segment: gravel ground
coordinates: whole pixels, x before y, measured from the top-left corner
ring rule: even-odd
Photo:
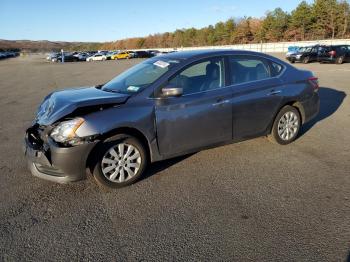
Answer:
[[[46,62],[41,56],[29,56],[0,61],[0,138],[2,142],[0,154],[0,261],[79,261],[176,261],[180,260],[217,261],[349,261],[350,239],[350,104],[349,96],[350,64],[338,65],[319,64],[295,65],[314,71],[320,79],[321,112],[315,121],[305,126],[299,139],[289,146],[278,146],[261,138],[204,151],[188,156],[153,164],[143,180],[129,187],[113,191],[107,191],[97,186],[92,178],[74,184],[62,185],[41,180],[32,176],[27,169],[21,149],[25,129],[30,125],[39,102],[51,91],[68,87],[92,85],[103,83],[140,60],[111,61],[102,62],[54,64]]]

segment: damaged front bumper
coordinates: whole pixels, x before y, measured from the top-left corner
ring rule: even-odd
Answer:
[[[67,183],[77,181],[86,178],[86,169],[88,156],[93,148],[98,142],[88,142],[76,146],[68,147],[63,147],[54,142],[52,139],[48,138],[47,141],[43,141],[38,134],[33,128],[29,128],[26,133],[24,147],[24,152],[28,162],[28,166],[32,174],[37,177],[59,183]]]

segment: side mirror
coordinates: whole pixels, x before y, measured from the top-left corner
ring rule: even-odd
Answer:
[[[178,97],[182,95],[183,93],[183,88],[171,87],[164,87],[166,88],[162,88],[162,93],[163,97]]]

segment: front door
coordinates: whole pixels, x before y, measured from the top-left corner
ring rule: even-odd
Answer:
[[[192,151],[207,146],[232,139],[232,102],[231,104],[232,93],[230,87],[226,87],[224,70],[224,58],[211,58],[191,65],[182,70],[173,77],[169,82],[170,85],[183,88],[183,95],[179,97],[166,98],[157,100],[155,108],[158,143],[160,153],[165,156],[169,156]]]

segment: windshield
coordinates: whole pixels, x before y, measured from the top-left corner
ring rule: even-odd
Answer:
[[[102,87],[102,90],[115,92],[122,93],[134,93],[138,92],[147,87],[153,83],[172,68],[178,61],[163,61],[159,60],[157,61],[153,60],[149,61],[149,60],[134,66],[116,77],[107,83]]]

